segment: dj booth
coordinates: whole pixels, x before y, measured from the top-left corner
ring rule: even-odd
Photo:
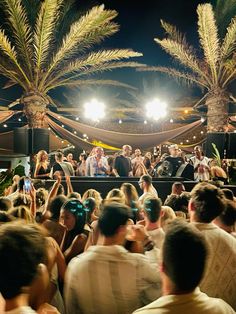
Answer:
[[[119,178],[113,177],[71,177],[71,181],[73,188],[75,192],[79,192],[82,196],[84,192],[88,189],[94,189],[101,193],[101,197],[105,198],[107,194],[111,189],[116,188],[120,188],[123,183],[128,182],[134,185],[141,196],[142,192],[140,188],[138,183],[139,179],[138,177],[117,177]],[[171,192],[171,188],[173,183],[177,181],[183,183],[185,187],[186,191],[191,191],[197,182],[195,181],[185,181],[185,179],[180,177],[170,177],[168,178],[153,178],[153,185],[156,189],[160,198],[164,201]],[[45,186],[47,189],[56,181],[52,180],[46,180],[45,182]],[[233,191],[234,195],[236,195],[236,186],[225,186],[223,187],[228,188]],[[65,180],[62,180],[62,183],[66,190],[66,184]]]

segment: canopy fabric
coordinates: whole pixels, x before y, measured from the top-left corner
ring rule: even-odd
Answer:
[[[55,131],[61,138],[65,139],[73,145],[76,146],[78,146],[86,150],[90,150],[96,146],[97,145],[95,145],[84,140],[67,130],[56,123],[48,117],[45,117],[46,122],[47,122],[51,129]]]
[[[6,121],[10,118],[15,114],[18,112],[11,111],[7,110],[9,111],[0,111],[0,124]]]
[[[86,133],[90,138],[94,139],[99,140],[109,145],[117,147],[121,147],[125,144],[128,144],[134,147],[147,148],[153,147],[162,143],[163,142],[170,140],[200,125],[202,121],[196,121],[192,123],[175,129],[157,133],[142,134],[120,133],[121,132],[108,131],[103,129],[97,128],[77,122],[67,118],[60,116],[60,122],[71,127],[78,132],[82,133]],[[47,115],[54,118],[58,120],[58,115],[52,112],[48,112]]]

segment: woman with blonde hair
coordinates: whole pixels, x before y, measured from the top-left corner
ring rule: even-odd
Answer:
[[[132,211],[133,219],[134,223],[136,223],[140,218],[140,209],[139,200],[138,202],[139,197],[138,193],[134,185],[130,183],[123,183],[120,188],[123,192],[125,196],[125,204],[130,207]]]
[[[212,166],[211,165],[210,171],[211,177],[213,181],[220,181],[224,183],[222,184],[227,184],[228,182],[227,174],[225,172],[222,168],[216,165]]]
[[[95,199],[96,203],[96,206],[99,211],[103,198],[102,200],[102,198],[100,194],[97,190],[93,189],[89,189],[85,191],[82,197],[82,201],[80,202],[84,203],[86,200],[86,199],[91,197]]]
[[[37,154],[35,171],[34,172],[34,178],[43,179],[49,179],[50,177],[50,169],[51,171],[48,160],[48,155],[46,151],[44,150],[40,150]]]

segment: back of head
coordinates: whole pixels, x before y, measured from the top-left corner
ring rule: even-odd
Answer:
[[[5,299],[11,299],[22,293],[22,288],[29,286],[37,275],[39,264],[45,262],[46,252],[46,240],[37,226],[18,223],[7,223],[1,226],[0,231],[0,292]]]
[[[0,210],[3,211],[7,211],[12,207],[12,203],[10,199],[6,197],[0,197]]]
[[[56,161],[62,162],[63,160],[64,154],[62,152],[58,151],[57,153],[56,151],[55,157]]]
[[[225,208],[225,198],[223,192],[217,187],[211,184],[202,182],[196,185],[191,192],[191,201],[194,205],[194,212],[195,216],[199,222],[208,223],[209,223],[218,216],[220,215]]]
[[[235,202],[228,200],[226,202],[226,206],[223,212],[219,215],[218,219],[226,226],[231,227],[235,225],[236,219],[236,207]]]
[[[106,237],[111,237],[115,235],[118,230],[120,226],[124,226],[127,222],[130,217],[131,217],[129,209],[126,205],[116,202],[106,202],[103,209],[100,218],[99,216],[98,224],[101,234],[105,236]]]
[[[169,224],[169,225],[166,233],[162,251],[163,263],[163,271],[171,280],[177,291],[184,293],[193,291],[198,286],[203,275],[207,254],[207,249],[205,241],[201,233],[194,226],[182,221],[176,220]]]
[[[230,189],[226,188],[222,188],[222,192],[223,192],[226,199],[233,201],[234,199],[234,195],[232,191]]]
[[[34,218],[29,208],[25,206],[19,206],[12,208],[8,213],[14,217],[19,219],[23,219],[26,223],[34,223]]]
[[[172,194],[175,194],[180,195],[184,190],[185,192],[184,184],[183,186],[182,182],[174,182],[172,186]]]
[[[86,221],[88,222],[86,223],[90,223],[91,221],[91,216],[93,212],[96,208],[97,207],[96,204],[96,200],[94,198],[90,197],[86,199],[83,203],[85,207],[87,215]]]
[[[153,223],[158,221],[160,217],[162,201],[158,198],[154,198],[156,197],[149,198],[149,197],[144,200],[143,208],[149,221]]]
[[[113,188],[115,189],[110,190],[107,195],[106,198],[106,200],[117,198],[115,199],[119,200],[119,202],[124,203],[125,203],[125,196],[123,191],[117,188]]]
[[[150,175],[146,174],[140,177],[140,183],[142,181],[148,184],[148,185],[152,184],[152,177]]]
[[[67,200],[66,196],[62,195],[59,195],[55,197],[49,202],[48,209],[50,211],[51,215],[51,219],[56,221],[59,220],[60,214],[60,210],[62,206]]]

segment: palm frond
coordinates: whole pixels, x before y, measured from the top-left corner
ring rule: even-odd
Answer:
[[[15,82],[15,84],[18,84],[24,88],[25,88],[24,81],[20,79],[19,75],[10,68],[8,67],[10,66],[5,66],[1,61],[0,66],[0,74],[8,78],[13,82]],[[3,89],[6,88],[10,87],[11,86],[5,87],[4,85]]]
[[[230,24],[227,29],[227,32],[223,41],[221,49],[221,60],[223,60],[223,61],[231,56],[231,54],[235,51],[236,43],[236,17],[232,19]]]
[[[180,63],[191,70],[192,71],[202,78],[206,83],[206,84],[210,85],[211,84],[210,79],[206,74],[205,72],[201,70],[200,64],[192,52],[191,48],[171,39],[164,39],[162,40],[155,38],[155,42],[159,44],[166,52],[176,59]]]
[[[28,75],[32,78],[32,47],[31,49],[32,35],[31,30],[24,7],[22,5],[21,0],[5,0],[4,2],[5,6],[4,7],[8,17],[10,27],[11,27],[13,36],[16,41],[15,48],[22,61],[25,61],[21,64],[25,64]]]
[[[31,85],[30,81],[26,74],[18,62],[17,57],[16,51],[15,51],[14,47],[11,46],[10,42],[5,34],[3,30],[0,29],[0,48],[6,56],[8,56],[10,60],[8,61],[11,61],[15,67],[15,69],[14,70],[19,73],[20,73],[20,76],[22,76],[29,87]]]
[[[132,86],[118,81],[112,80],[87,79],[88,80],[77,80],[65,82],[59,82],[54,85],[49,86],[46,92],[57,87],[63,86],[70,87],[93,86],[95,85],[99,86],[103,85],[107,85],[126,88],[132,89],[136,89],[136,88]]]
[[[145,67],[143,68],[138,68],[137,71],[140,72],[159,72],[167,74],[172,77],[178,79],[180,79],[180,81],[183,81],[188,84],[194,84],[199,85],[203,87],[208,89],[209,88],[208,84],[207,86],[203,80],[199,77],[196,77],[198,76],[192,74],[179,71],[173,68],[163,67]]]
[[[39,12],[35,27],[34,38],[34,53],[36,69],[37,73],[39,73],[46,62],[49,54],[50,48],[50,44],[52,40],[52,36],[55,25],[59,12],[63,0],[45,0],[42,4]]]
[[[72,24],[69,32],[64,39],[61,47],[54,56],[52,61],[49,67],[44,81],[54,68],[61,62],[70,56],[76,51],[80,49],[84,50],[94,44],[99,42],[107,36],[110,36],[118,30],[118,25],[110,21],[117,15],[116,11],[108,10],[104,10],[104,6],[102,5],[93,8],[85,15],[76,22]]]
[[[231,20],[236,14],[236,1],[234,0],[215,0],[214,3],[214,8],[215,16],[217,23],[221,39],[222,38],[225,36],[225,35],[227,27],[229,24]]]
[[[220,56],[220,49],[218,36],[216,24],[212,7],[210,4],[201,4],[197,6],[198,22],[198,30],[200,41],[204,54],[206,62],[209,66],[210,70],[212,74],[213,83],[217,85],[218,79],[218,73],[217,69]]]
[[[160,21],[161,23],[162,28],[164,29],[167,34],[169,38],[182,44],[187,44],[185,36],[173,25],[161,19]]]
[[[224,63],[223,70],[222,69],[221,79],[222,87],[224,88],[233,81],[236,77],[236,53],[230,60],[226,60]]]
[[[137,57],[142,56],[142,54],[128,49],[115,49],[113,50],[102,50],[97,52],[91,53],[87,56],[69,63],[68,65],[64,67],[57,73],[53,73],[45,85],[47,86],[51,83],[56,81],[62,77],[74,74],[76,76],[81,74],[77,72],[81,72],[82,75],[93,73],[100,71],[109,70],[113,68],[122,68],[122,62],[116,63],[111,64],[109,63],[114,60],[127,59],[133,57]],[[124,63],[123,67],[129,67],[127,66],[133,67],[133,63]],[[110,64],[112,68],[109,69]],[[137,63],[136,64],[138,67]]]

